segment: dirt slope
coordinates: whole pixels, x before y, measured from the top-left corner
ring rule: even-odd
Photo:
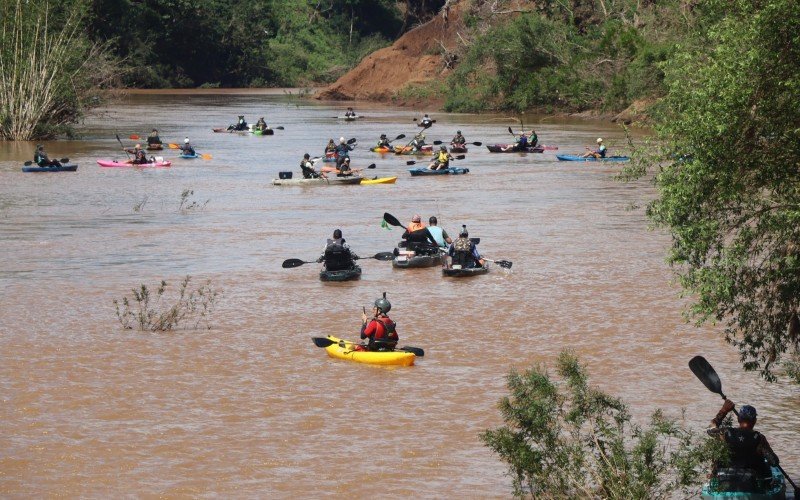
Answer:
[[[451,2],[446,17],[442,11],[430,21],[411,30],[398,39],[392,46],[381,49],[369,55],[357,66],[338,80],[317,94],[317,99],[330,100],[385,100],[409,84],[423,82],[447,73],[442,52],[451,52],[457,43],[462,7],[466,2]]]

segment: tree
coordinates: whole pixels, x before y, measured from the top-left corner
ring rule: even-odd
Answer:
[[[673,266],[686,293],[694,299],[688,313],[698,324],[711,320],[725,323],[724,338],[738,348],[745,369],[758,371],[769,380],[774,379],[773,367],[791,347],[797,348],[800,336],[797,314],[800,307],[800,98],[800,41],[796,27],[800,24],[800,3],[795,0],[713,0],[713,6],[728,14],[708,31],[708,49],[681,50],[664,65],[668,90],[658,131],[669,160],[654,177],[660,195],[647,209],[652,220],[672,233],[672,247],[667,261]]]
[[[646,428],[634,424],[623,401],[590,387],[585,369],[574,355],[565,351],[558,357],[557,372],[565,383],[559,384],[550,379],[544,367],[537,367],[522,374],[512,371],[508,378],[508,385],[511,395],[500,402],[500,408],[507,426],[487,431],[481,436],[484,442],[508,464],[515,495],[550,498],[603,498],[636,499],[666,498],[672,492],[698,483],[701,476],[698,472],[700,464],[724,456],[722,441],[712,439],[701,439],[680,427],[657,410]]]

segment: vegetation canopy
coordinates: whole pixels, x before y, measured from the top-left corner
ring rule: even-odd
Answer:
[[[648,207],[648,214],[657,225],[668,229],[673,237],[668,262],[674,266],[684,291],[694,300],[688,314],[699,323],[713,321],[725,324],[725,338],[738,348],[744,367],[772,380],[776,364],[788,352],[796,352],[800,338],[800,323],[797,318],[800,303],[800,99],[800,67],[800,39],[796,28],[800,23],[800,3],[793,0],[707,2],[728,14],[707,31],[706,48],[685,47],[663,65],[668,92],[663,102],[658,131],[664,147],[650,165],[655,168],[659,197]]]

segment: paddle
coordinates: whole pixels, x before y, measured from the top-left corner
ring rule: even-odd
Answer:
[[[394,259],[394,254],[391,252],[379,252],[372,256],[366,257],[353,257],[353,260],[374,259],[382,261],[389,261]],[[300,259],[286,259],[282,264],[282,268],[293,268],[301,266],[304,264],[318,263],[315,261],[303,261]]]
[[[475,142],[467,143],[464,144],[471,144],[477,146],[482,146],[483,143],[478,141]],[[433,141],[432,145],[440,145],[444,143],[444,141],[438,140],[437,141]],[[451,145],[453,144],[451,143],[450,143]]]
[[[312,340],[317,347],[327,347],[336,344],[340,345],[344,348],[344,345],[362,345],[354,342],[342,340],[338,343],[331,340],[327,338],[319,337],[312,337]],[[408,346],[405,346],[394,349],[396,350],[410,352],[420,357],[424,357],[424,350],[420,348]]]
[[[341,172],[340,170],[335,168],[336,167],[327,167],[323,166],[321,170],[324,173],[333,173],[340,174]],[[365,169],[375,169],[377,164],[373,163],[366,167],[357,169],[351,169],[350,171],[353,173],[361,172]],[[327,168],[331,168],[331,170],[324,170]],[[312,163],[313,165],[313,160]]]
[[[424,162],[427,160],[420,160],[418,161],[412,160],[406,162],[407,165],[413,165],[419,162]],[[464,159],[467,157],[464,155],[459,155],[452,158],[455,160],[459,160]]]
[[[723,399],[727,399],[722,390],[721,380],[713,368],[703,356],[695,356],[689,362],[690,369],[697,378],[712,392],[720,395]],[[800,490],[779,464],[775,464],[794,489],[796,498]],[[734,407],[733,411],[738,417],[738,413]]]
[[[214,157],[210,154],[205,154],[195,153],[197,156],[205,160],[210,160]],[[169,143],[168,145],[169,149],[181,149],[179,145],[173,143]]]
[[[383,219],[389,224],[396,227],[400,227],[404,229],[404,231],[408,229],[400,223],[399,220],[389,213],[384,213],[383,215]]]
[[[495,260],[484,258],[485,261],[494,263],[494,264],[498,265],[503,268],[507,269],[511,268],[513,264],[511,261],[505,260]]]
[[[122,143],[118,133],[116,134],[115,135],[117,140],[120,144],[122,148],[129,160],[131,160],[130,156]]]
[[[33,161],[25,161],[24,164],[24,166],[31,166],[33,163]]]

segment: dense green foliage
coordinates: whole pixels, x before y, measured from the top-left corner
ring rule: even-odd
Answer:
[[[367,54],[389,43],[401,27],[402,21],[393,1],[384,0],[179,0],[93,0],[94,19],[89,30],[95,39],[111,41],[117,54],[132,68],[126,76],[128,84],[138,87],[245,86],[294,86],[335,80]]]
[[[552,381],[543,367],[537,367],[522,374],[512,371],[508,378],[509,395],[499,405],[507,426],[485,432],[482,436],[483,441],[508,464],[515,495],[537,498],[597,498],[642,499],[665,498],[675,490],[697,484],[704,476],[699,472],[715,458],[720,459],[725,452],[723,442],[693,435],[658,411],[654,413],[648,426],[643,428],[633,422],[623,401],[590,387],[587,374],[574,355],[564,351],[558,358],[557,374],[564,380],[560,384]]]
[[[689,313],[700,323],[707,321],[723,322],[727,341],[738,347],[744,367],[772,379],[775,363],[799,347],[800,329],[796,316],[800,307],[800,98],[800,31],[800,3],[795,0],[707,1],[708,5],[728,14],[709,30],[703,46],[682,48],[664,67],[668,89],[658,130],[666,148],[656,162],[659,197],[648,209],[651,219],[671,232],[673,239],[669,262],[675,267],[684,290],[695,300]]]
[[[705,17],[677,0],[655,3],[630,0],[609,1],[570,0],[565,2],[529,3],[530,12],[512,16],[502,16],[487,9],[484,2],[475,2],[475,7],[464,23],[473,30],[473,40],[460,56],[460,63],[448,79],[450,90],[445,108],[452,111],[477,111],[494,108],[521,111],[533,108],[576,111],[591,109],[620,111],[637,99],[653,99],[664,94],[663,74],[659,63],[666,60],[678,44],[689,42]]]
[[[80,0],[51,3],[44,0],[0,0],[0,139],[26,140],[49,136],[62,129],[63,125],[74,121],[85,107],[98,99],[94,90],[114,77],[113,67],[104,48],[90,41],[81,28],[86,14],[85,6]]]

